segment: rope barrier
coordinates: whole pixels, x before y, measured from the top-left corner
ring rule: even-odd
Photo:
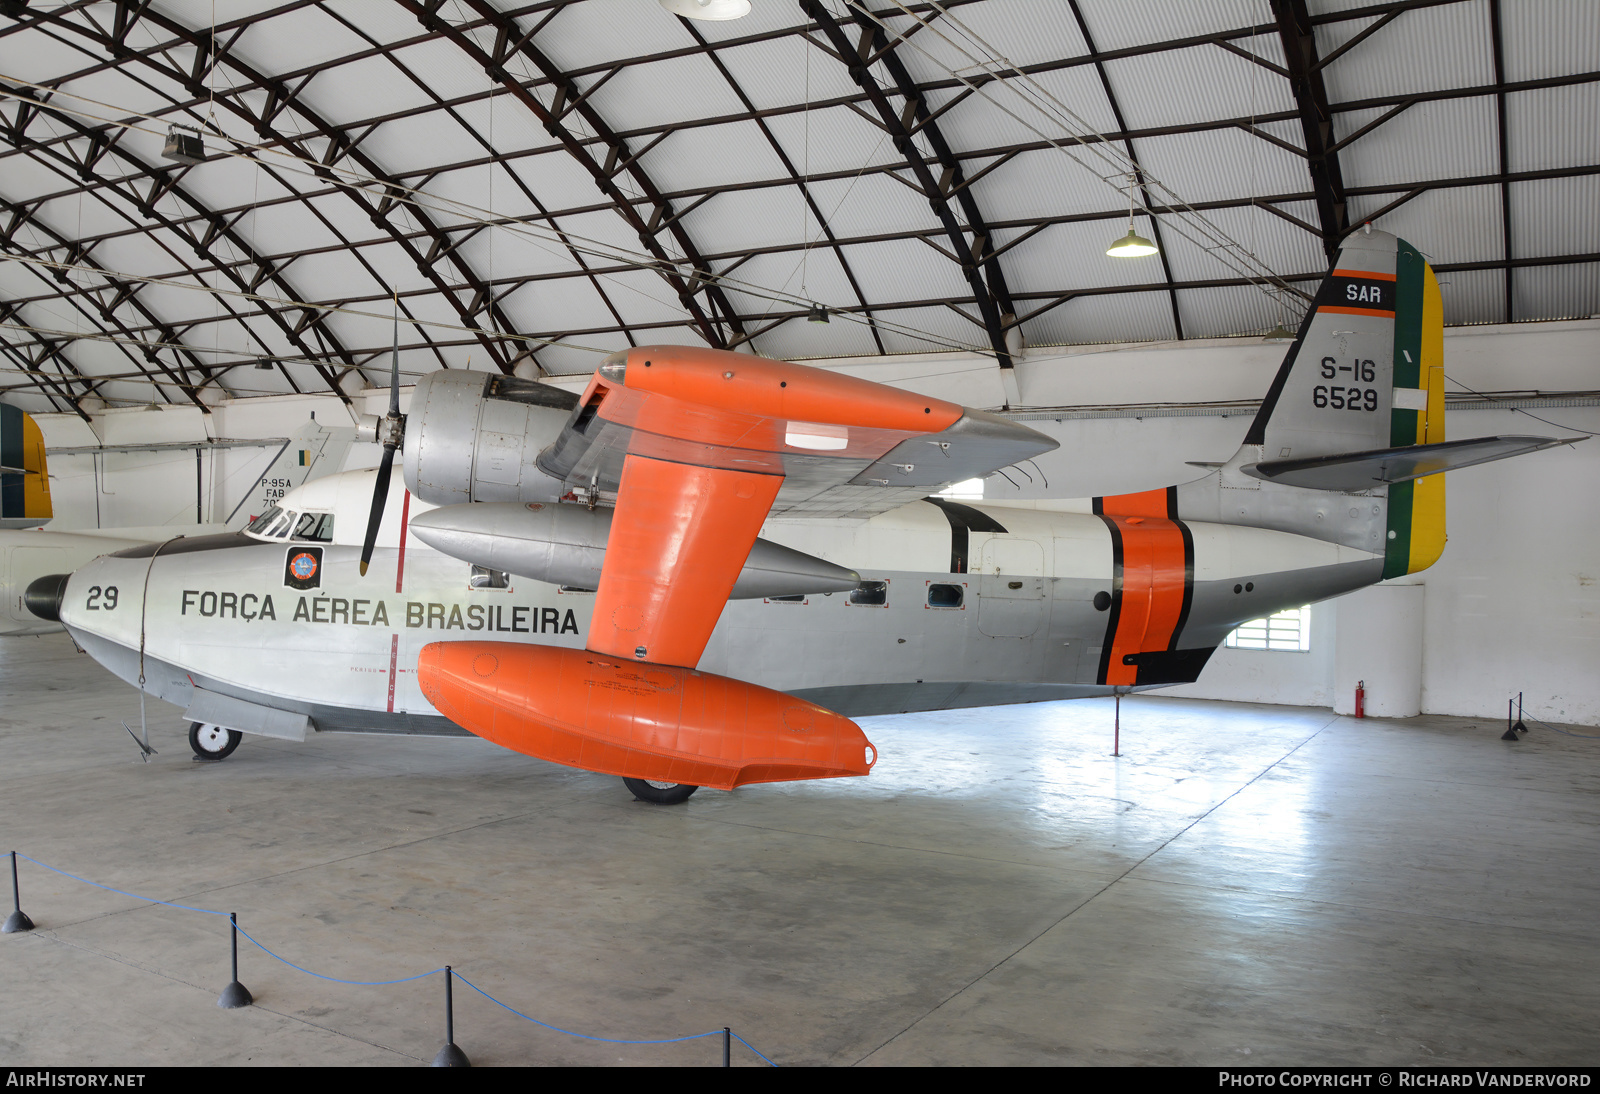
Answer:
[[[504,1003],[468,980],[457,970],[453,975],[482,996],[520,1018],[554,1032],[584,1040],[621,1045],[655,1045],[681,1043],[719,1036],[736,1039],[770,1067],[778,1066],[738,1034],[726,1029],[719,1029],[700,1034],[672,1038],[641,1040],[610,1038],[584,1034],[545,1023]],[[372,981],[348,980],[320,974],[305,968],[277,954],[255,939],[233,921],[230,927],[270,957],[291,968],[320,980],[352,986],[388,986],[416,981],[451,969],[447,966],[399,979]],[[232,918],[232,913],[186,905],[140,895],[92,881],[35,859],[21,852],[11,852],[15,856],[62,876],[86,885],[152,904],[205,914]],[[16,896],[20,911],[20,895]]]
[[[508,1006],[495,998],[459,972],[456,972],[456,978],[492,1003],[505,1008],[513,1014],[550,1030],[587,1041],[601,1041],[606,1044],[679,1044],[685,1041],[700,1041],[709,1036],[722,1036],[722,1030],[712,1030],[706,1033],[693,1033],[689,1036],[665,1036],[653,1041],[628,1041],[616,1036],[591,1036],[587,1033],[577,1033],[526,1015],[513,1006]],[[751,1044],[736,1033],[732,1034],[743,1046],[759,1056],[773,1067],[779,1067],[749,1045]]]

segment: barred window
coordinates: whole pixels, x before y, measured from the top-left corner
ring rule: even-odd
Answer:
[[[1224,642],[1227,648],[1262,650],[1305,651],[1310,650],[1310,606],[1279,612],[1268,617],[1247,621],[1230,633]]]

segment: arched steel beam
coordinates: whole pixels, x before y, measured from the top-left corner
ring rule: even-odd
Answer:
[[[1496,95],[1498,149],[1498,170],[1503,175],[1509,171],[1508,143],[1504,65],[1504,38],[1502,28],[1501,0],[1489,0],[1491,40],[1495,82],[1503,87]],[[1499,187],[1502,225],[1503,256],[1507,264],[1504,274],[1504,322],[1514,322],[1514,278],[1511,211],[1509,197],[1509,185],[1503,181]]]
[[[257,258],[252,246],[233,230],[234,223],[210,211],[179,184],[182,171],[169,171],[161,184],[163,193],[183,202],[203,218],[203,233],[175,224],[157,209],[153,191],[148,198],[133,189],[99,175],[96,168],[106,151],[130,165],[139,176],[158,174],[151,164],[68,115],[39,103],[36,115],[48,116],[56,125],[73,130],[101,153],[75,162],[57,146],[35,148],[23,124],[4,131],[12,143],[58,169],[71,170],[86,182],[99,182],[102,188],[138,210],[145,219],[154,221],[185,242],[203,261],[222,265],[214,246],[221,241],[246,256],[246,261],[255,264],[264,276],[248,282],[230,262],[224,272],[239,290],[253,294],[265,280],[270,280],[293,299],[299,298],[280,270]],[[319,359],[320,355],[301,338],[302,329],[293,328],[279,311],[253,299],[256,309],[271,319],[339,397],[348,404],[350,399],[339,389],[335,375]],[[137,285],[119,282],[112,273],[105,274],[117,287],[117,303],[128,302],[158,328],[165,342],[182,342],[170,324],[164,324],[136,297]],[[326,346],[353,368],[354,361],[325,325],[317,332]],[[187,396],[206,413],[211,412],[198,397],[198,386],[184,378],[180,381]],[[222,306],[238,320],[249,336],[260,341],[225,298],[217,297]],[[190,354],[191,365],[210,383],[215,372]],[[96,301],[105,319],[127,332],[113,314],[113,309]],[[203,286],[200,275],[170,249],[164,248]],[[96,191],[96,196],[110,209],[131,221],[125,209],[112,204]],[[293,390],[299,390],[286,368],[280,369]]]
[[[614,208],[637,233],[641,243],[658,261],[657,272],[675,292],[702,335],[710,345],[725,349],[732,339],[719,328],[726,325],[734,336],[745,335],[742,325],[681,222],[688,209],[678,212],[662,196],[639,162],[649,146],[633,153],[612,132],[583,92],[531,42],[543,23],[525,32],[513,17],[501,13],[485,0],[464,0],[465,5],[496,31],[495,50],[486,52],[472,36],[439,16],[445,0],[397,0],[427,29],[442,34],[524,105],[592,177],[597,187],[614,202]],[[548,108],[503,66],[517,55],[526,59],[554,86],[554,99]],[[568,114],[577,114],[608,149],[605,163],[596,162],[586,145],[562,121]],[[625,171],[654,207],[647,222],[620,191],[615,179]],[[670,255],[657,237],[664,230],[671,233],[692,270],[687,276],[681,270],[682,261]],[[704,309],[695,298],[703,291],[708,301]]]
[[[752,121],[759,129],[798,189],[825,236],[855,296],[862,307],[861,313],[868,319],[868,327],[879,353],[884,355],[887,351],[864,294],[831,226],[811,192],[810,179],[801,177],[793,162],[764,119],[756,115],[754,104],[715,51],[708,48],[706,55],[747,110],[752,113]],[[680,17],[679,21],[687,32],[701,45],[708,44],[691,20]]]
[[[1076,0],[1068,1],[1086,48],[1094,59],[1094,67],[1119,131],[1125,131],[1127,126],[1117,98],[1111,86],[1104,63]],[[1162,264],[1165,279],[1169,286],[1168,295],[1175,336],[1180,341],[1184,336],[1182,323],[1170,261],[1158,218],[1152,212],[1149,217],[1154,238]],[[1137,173],[1137,180],[1147,209],[1155,208],[1155,203],[1149,190],[1132,141],[1124,140],[1125,153],[1133,164]]]
[[[114,313],[114,307],[130,300],[139,286],[122,282],[90,258],[84,249],[36,217],[37,206],[21,206],[0,196],[0,208],[12,213],[6,230],[0,234],[0,248],[15,254],[27,254],[16,242],[15,232],[24,225],[47,235],[54,241],[51,250],[65,250],[69,264],[88,268],[104,279],[116,293],[110,305],[82,286],[55,293],[50,299],[67,303],[88,321],[95,322],[95,316],[81,306],[77,298],[81,296],[94,304],[101,320],[111,324],[128,337],[135,337]],[[145,359],[167,376],[204,414],[211,411],[198,400],[197,387],[186,375],[173,372],[172,368],[151,350],[146,349]],[[63,286],[72,285],[68,271],[54,268],[48,275]],[[120,346],[121,351],[140,372],[151,378],[149,372],[125,346]],[[133,301],[134,305],[148,321],[159,324],[160,320],[139,302]],[[48,283],[46,271],[29,263],[28,268],[33,275]],[[205,365],[197,358],[189,354],[189,364],[205,373]],[[177,337],[170,326],[163,325],[157,328],[175,341]],[[41,345],[55,345],[54,340],[38,336],[34,341]],[[171,401],[157,384],[156,391],[164,400]],[[72,367],[75,374],[87,381],[93,380]],[[94,389],[90,384],[85,395]]]
[[[459,253],[448,248],[448,238],[421,209],[409,205],[410,214],[435,242],[430,254],[423,254],[389,218],[405,194],[358,145],[371,129],[356,136],[318,116],[299,96],[308,80],[290,87],[286,82],[258,71],[228,50],[243,26],[224,42],[209,29],[189,28],[161,12],[145,9],[139,18],[148,26],[156,26],[195,51],[194,64],[187,72],[170,59],[170,43],[133,50],[112,41],[106,33],[48,12],[40,13],[39,21],[84,39],[124,63],[138,62],[186,89],[193,98],[182,104],[152,85],[145,85],[181,110],[196,111],[201,104],[211,102],[249,124],[262,139],[287,149],[325,182],[336,185],[380,231],[387,232],[458,313],[463,324],[478,331],[479,342],[502,372],[510,370],[501,341],[480,327],[475,318],[485,308],[496,308],[492,295]],[[243,76],[246,83],[269,92],[260,112],[251,109],[234,87],[214,97],[204,81],[213,68],[224,65]],[[350,185],[330,169],[343,158],[355,163],[379,188],[378,194]],[[471,300],[465,304],[433,267],[435,259],[447,258],[472,292]],[[285,134],[275,122],[292,111],[314,131]],[[315,136],[330,142],[324,156],[315,156],[305,142]],[[512,329],[499,315],[501,329]]]
[[[961,161],[943,136],[935,115],[927,106],[925,93],[911,76],[897,50],[902,37],[890,42],[878,24],[873,21],[858,7],[852,5],[857,25],[871,37],[872,59],[881,61],[911,110],[909,114],[904,111],[898,116],[903,128],[908,118],[916,122],[907,129],[907,135],[919,134],[925,137],[940,166],[939,191],[946,201],[953,197],[959,206],[968,228],[982,244],[967,261],[981,261],[989,288],[999,307],[1003,327],[1009,328],[1015,321],[1015,310],[993,236],[979,208],[969,179],[965,175]]]
[[[990,242],[974,225],[965,230],[957,219],[946,192],[915,143],[911,122],[918,107],[926,111],[920,99],[912,100],[903,114],[895,110],[869,69],[869,57],[886,52],[887,42],[879,27],[867,19],[857,42],[851,42],[845,31],[820,0],[798,0],[802,11],[816,23],[829,42],[828,52],[845,65],[851,77],[864,92],[879,116],[881,127],[893,136],[895,146],[917,178],[918,188],[943,227],[951,245],[950,259],[957,262],[973,293],[990,346],[999,362],[1003,381],[1014,377],[1012,359],[1005,342],[1005,328],[993,287],[986,283],[978,259]],[[1014,394],[1014,379],[1005,385],[1009,396]],[[966,234],[969,229],[974,237],[969,242]]]
[[[433,87],[395,57],[392,51],[385,50],[384,56],[392,64],[466,132],[486,153],[483,163],[492,170],[497,166],[504,168],[506,175],[527,200],[540,212],[542,218],[554,228],[558,227],[546,206],[517,173],[507,168],[489,139],[485,138],[462,118],[457,107],[439,96]],[[593,273],[586,257],[563,237],[563,244],[575,264],[584,274],[620,327],[626,327],[625,322],[599,277]],[[376,45],[376,41],[357,25],[330,9],[326,14],[346,27],[354,34]],[[530,346],[524,342],[524,349],[509,362],[514,367],[524,356],[532,361],[541,371],[545,371]],[[486,227],[480,223],[467,229],[465,237],[450,246],[458,247],[469,237]],[[429,173],[437,175],[467,168],[441,165]],[[497,296],[497,303],[522,287],[522,283],[513,283],[511,287]],[[492,287],[495,283],[491,269],[486,282]],[[451,230],[440,228],[448,236]]]
[[[1299,111],[1308,164],[1322,230],[1324,250],[1330,263],[1337,254],[1340,242],[1348,231],[1347,197],[1337,154],[1332,112],[1321,72],[1325,62],[1319,62],[1314,25],[1304,0],[1271,0],[1288,69],[1291,89]],[[1378,25],[1389,22],[1398,11],[1391,11]]]

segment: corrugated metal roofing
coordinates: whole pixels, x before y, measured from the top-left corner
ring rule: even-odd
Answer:
[[[1308,286],[1345,230],[1369,216],[1421,247],[1440,266],[1448,321],[1466,323],[1600,313],[1600,4],[1577,0],[1451,0],[1420,6],[1376,0],[1075,0],[965,0],[934,8],[830,0],[818,22],[795,0],[756,0],[750,17],[722,23],[684,22],[646,0],[562,0],[514,9],[500,0],[444,5],[433,15],[400,0],[218,0],[216,38],[233,46],[208,73],[211,0],[156,0],[115,43],[96,7],[29,5],[0,16],[0,244],[0,389],[25,407],[67,409],[83,398],[149,402],[147,349],[184,378],[156,398],[189,402],[325,382],[306,360],[379,381],[391,294],[399,292],[407,368],[511,368],[526,335],[589,346],[534,350],[546,372],[587,372],[599,352],[629,343],[688,339],[781,357],[837,356],[954,347],[999,354],[1009,313],[1032,345],[1226,335],[1294,320],[1266,279]],[[1104,255],[1126,226],[1127,171],[1160,206],[1169,188],[1204,224],[1158,214],[1165,255],[1125,262]],[[190,167],[161,155],[169,123],[206,127],[206,162]],[[875,318],[805,323],[811,302]],[[42,389],[37,369],[88,373]],[[277,372],[238,368],[260,356],[286,359]],[[1309,38],[1317,58],[1338,57],[1307,70],[1299,43]],[[1301,107],[1326,99],[1330,130]],[[70,259],[82,269],[65,276],[42,264]],[[115,341],[58,340],[57,329]],[[1496,9],[1504,73],[1495,70]]]

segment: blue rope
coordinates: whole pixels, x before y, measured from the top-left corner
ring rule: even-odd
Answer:
[[[265,953],[288,966],[316,978],[336,983],[359,986],[383,986],[410,982],[445,971],[443,967],[420,974],[399,979],[382,981],[360,981],[340,979],[316,973],[295,964],[272,952],[235,924],[235,929]]]
[[[518,1011],[490,995],[456,971],[455,977],[486,998],[519,1017],[552,1031],[581,1039],[605,1043],[628,1045],[654,1045],[686,1042],[720,1035],[723,1031],[715,1030],[700,1034],[666,1039],[644,1040],[615,1039],[582,1034],[551,1025]],[[730,1034],[771,1066],[777,1066],[736,1034]]]
[[[147,897],[117,889],[82,878],[34,859],[20,852],[16,852],[17,856],[51,871],[88,885],[150,903],[219,916],[226,916],[230,913],[183,905]]]
[[[722,1031],[716,1030],[701,1034],[667,1039],[639,1040],[616,1039],[587,1035],[550,1025],[508,1006],[468,980],[457,971],[455,977],[486,998],[515,1015],[551,1031],[581,1039],[612,1044],[635,1045],[654,1045],[686,1042],[719,1035]],[[251,936],[235,922],[232,927],[265,954],[292,968],[321,980],[353,986],[386,986],[414,981],[445,971],[442,967],[428,972],[394,980],[376,981],[346,980],[312,972],[276,954]],[[97,883],[44,863],[20,852],[15,852],[17,856],[43,868],[84,884],[149,903],[217,916],[227,916],[231,913],[168,902],[143,896]],[[743,1037],[729,1031],[732,1036],[770,1066],[778,1066],[753,1047]]]
[[[739,1035],[730,1031],[731,1035],[766,1063],[770,1066],[775,1068],[779,1067],[752,1046]]]

